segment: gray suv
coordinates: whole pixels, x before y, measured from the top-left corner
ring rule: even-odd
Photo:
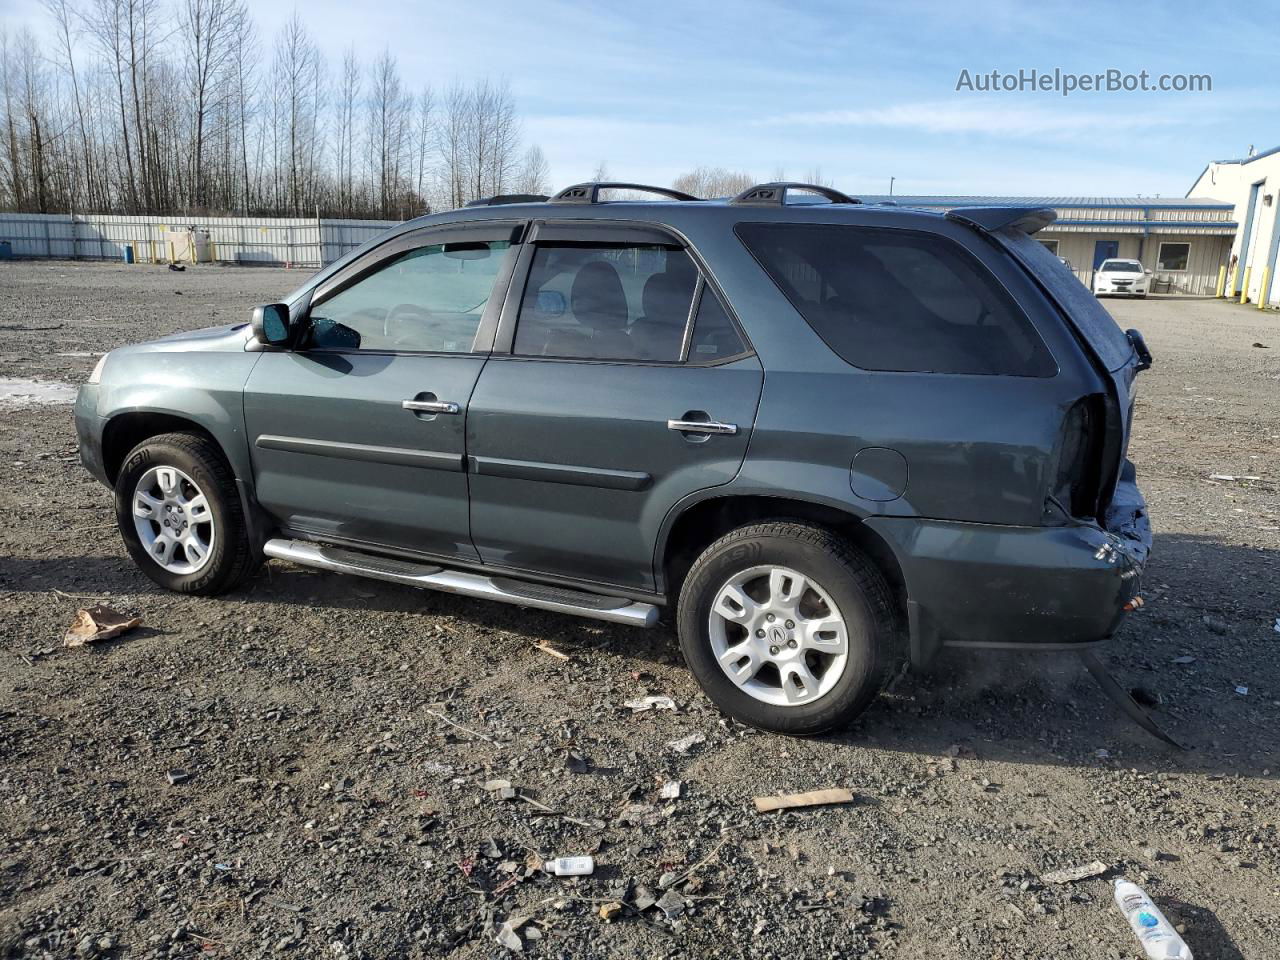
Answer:
[[[1105,642],[1135,603],[1151,532],[1127,453],[1136,376],[1151,360],[1137,331],[1125,332],[1033,233],[1054,219],[1052,210],[1006,207],[956,209],[945,215],[859,201],[824,186],[761,184],[730,200],[703,201],[663,188],[597,183],[574,186],[553,197],[502,197],[399,225],[316,275],[284,302],[257,308],[250,324],[185,334],[110,352],[80,392],[75,413],[84,465],[112,490],[126,548],[146,575],[172,591],[212,595],[236,588],[269,556],[328,570],[650,628],[667,611],[687,661],[708,695],[732,717],[771,730],[808,735],[848,723],[905,661],[924,665],[940,647],[1078,649]],[[658,201],[604,200],[603,190],[655,193]]]

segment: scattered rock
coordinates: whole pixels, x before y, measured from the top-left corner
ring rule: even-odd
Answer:
[[[670,742],[667,745],[670,749],[679,754],[683,755],[687,754],[696,746],[705,742],[706,738],[705,734],[696,732]]]

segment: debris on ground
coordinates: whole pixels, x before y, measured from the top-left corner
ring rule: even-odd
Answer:
[[[784,795],[755,797],[754,802],[757,812],[762,813],[795,808],[853,803],[854,799],[852,792],[843,788],[834,788]]]
[[[1253,342],[1251,347],[1255,348],[1268,349],[1268,345],[1264,344],[1260,342]]]
[[[651,695],[625,702],[623,706],[629,709],[634,713],[646,712],[652,710],[658,710],[677,711],[677,705],[671,697],[663,695]]]
[[[119,636],[141,624],[140,617],[130,617],[103,605],[96,605],[78,611],[72,624],[68,629],[64,637],[64,647],[76,647]]]
[[[572,857],[562,857],[545,862],[542,867],[543,872],[557,876],[585,876],[594,873],[594,859],[590,856],[576,856]]]
[[[191,779],[191,775],[185,770],[175,768],[166,772],[166,779],[171,786],[176,786],[187,782]]]
[[[1258,481],[1262,477],[1255,475],[1239,475],[1217,474],[1211,474],[1209,477],[1210,480],[1214,480],[1228,482],[1251,481]]]
[[[1196,662],[1197,658],[1191,655],[1183,655],[1173,659],[1171,662],[1174,664],[1183,665],[1187,665]]]
[[[680,798],[682,790],[682,781],[678,780],[671,780],[663,784],[659,791],[659,798],[665,800],[674,800]]]
[[[1142,888],[1124,879],[1115,881],[1114,894],[1115,903],[1128,921],[1132,931],[1142,945],[1144,954],[1153,960],[1173,960],[1191,957],[1191,952],[1177,931]]]
[[[669,889],[657,900],[655,905],[664,913],[666,919],[671,920],[677,919],[687,909],[688,901],[675,887]]]
[[[1248,695],[1249,690],[1248,686],[1244,685],[1237,685],[1234,689],[1237,694],[1241,696],[1245,696]]]
[[[706,736],[699,732],[695,732],[679,739],[668,742],[667,746],[676,753],[683,755],[688,754],[692,748],[706,741]]]
[[[1044,882],[1054,884],[1072,883],[1104,875],[1111,869],[1109,865],[1098,860],[1087,864],[1071,868],[1067,868],[1043,874],[1041,878]]]
[[[566,662],[572,660],[571,656],[556,649],[545,641],[541,641],[533,644],[534,649]]]
[[[173,263],[168,264],[168,270],[172,272],[185,272],[186,267],[184,265]]]
[[[619,814],[616,821],[619,825],[646,828],[655,826],[662,821],[662,815],[652,804],[638,803],[633,803],[625,806]]]
[[[522,952],[524,944],[519,932],[529,923],[529,917],[521,915],[515,915],[507,918],[497,929],[495,933],[495,941],[507,949],[516,952]]]
[[[615,919],[622,913],[624,906],[621,902],[615,901],[610,901],[600,906],[598,913],[600,918],[607,921],[611,921]]]

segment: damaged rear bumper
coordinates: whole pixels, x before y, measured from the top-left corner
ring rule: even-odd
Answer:
[[[900,564],[907,589],[912,663],[926,663],[940,646],[1050,650],[1081,649],[1108,639],[1124,620],[1126,605],[1138,595],[1141,574],[1151,547],[1151,531],[1144,500],[1135,483],[1133,467],[1127,462],[1106,519],[1106,527],[1083,523],[1072,526],[1021,527],[913,518],[874,517],[864,521],[888,541]]]

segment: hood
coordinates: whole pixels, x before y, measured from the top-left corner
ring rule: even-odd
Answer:
[[[200,351],[223,352],[242,352],[250,333],[249,324],[244,322],[233,325],[205,328],[199,330],[177,333],[155,340],[122,349],[140,352],[189,352]]]
[[[1145,271],[1138,272],[1134,271],[1099,271],[1097,275],[1101,278],[1111,280],[1117,279],[1128,280],[1137,280],[1145,277]]]

